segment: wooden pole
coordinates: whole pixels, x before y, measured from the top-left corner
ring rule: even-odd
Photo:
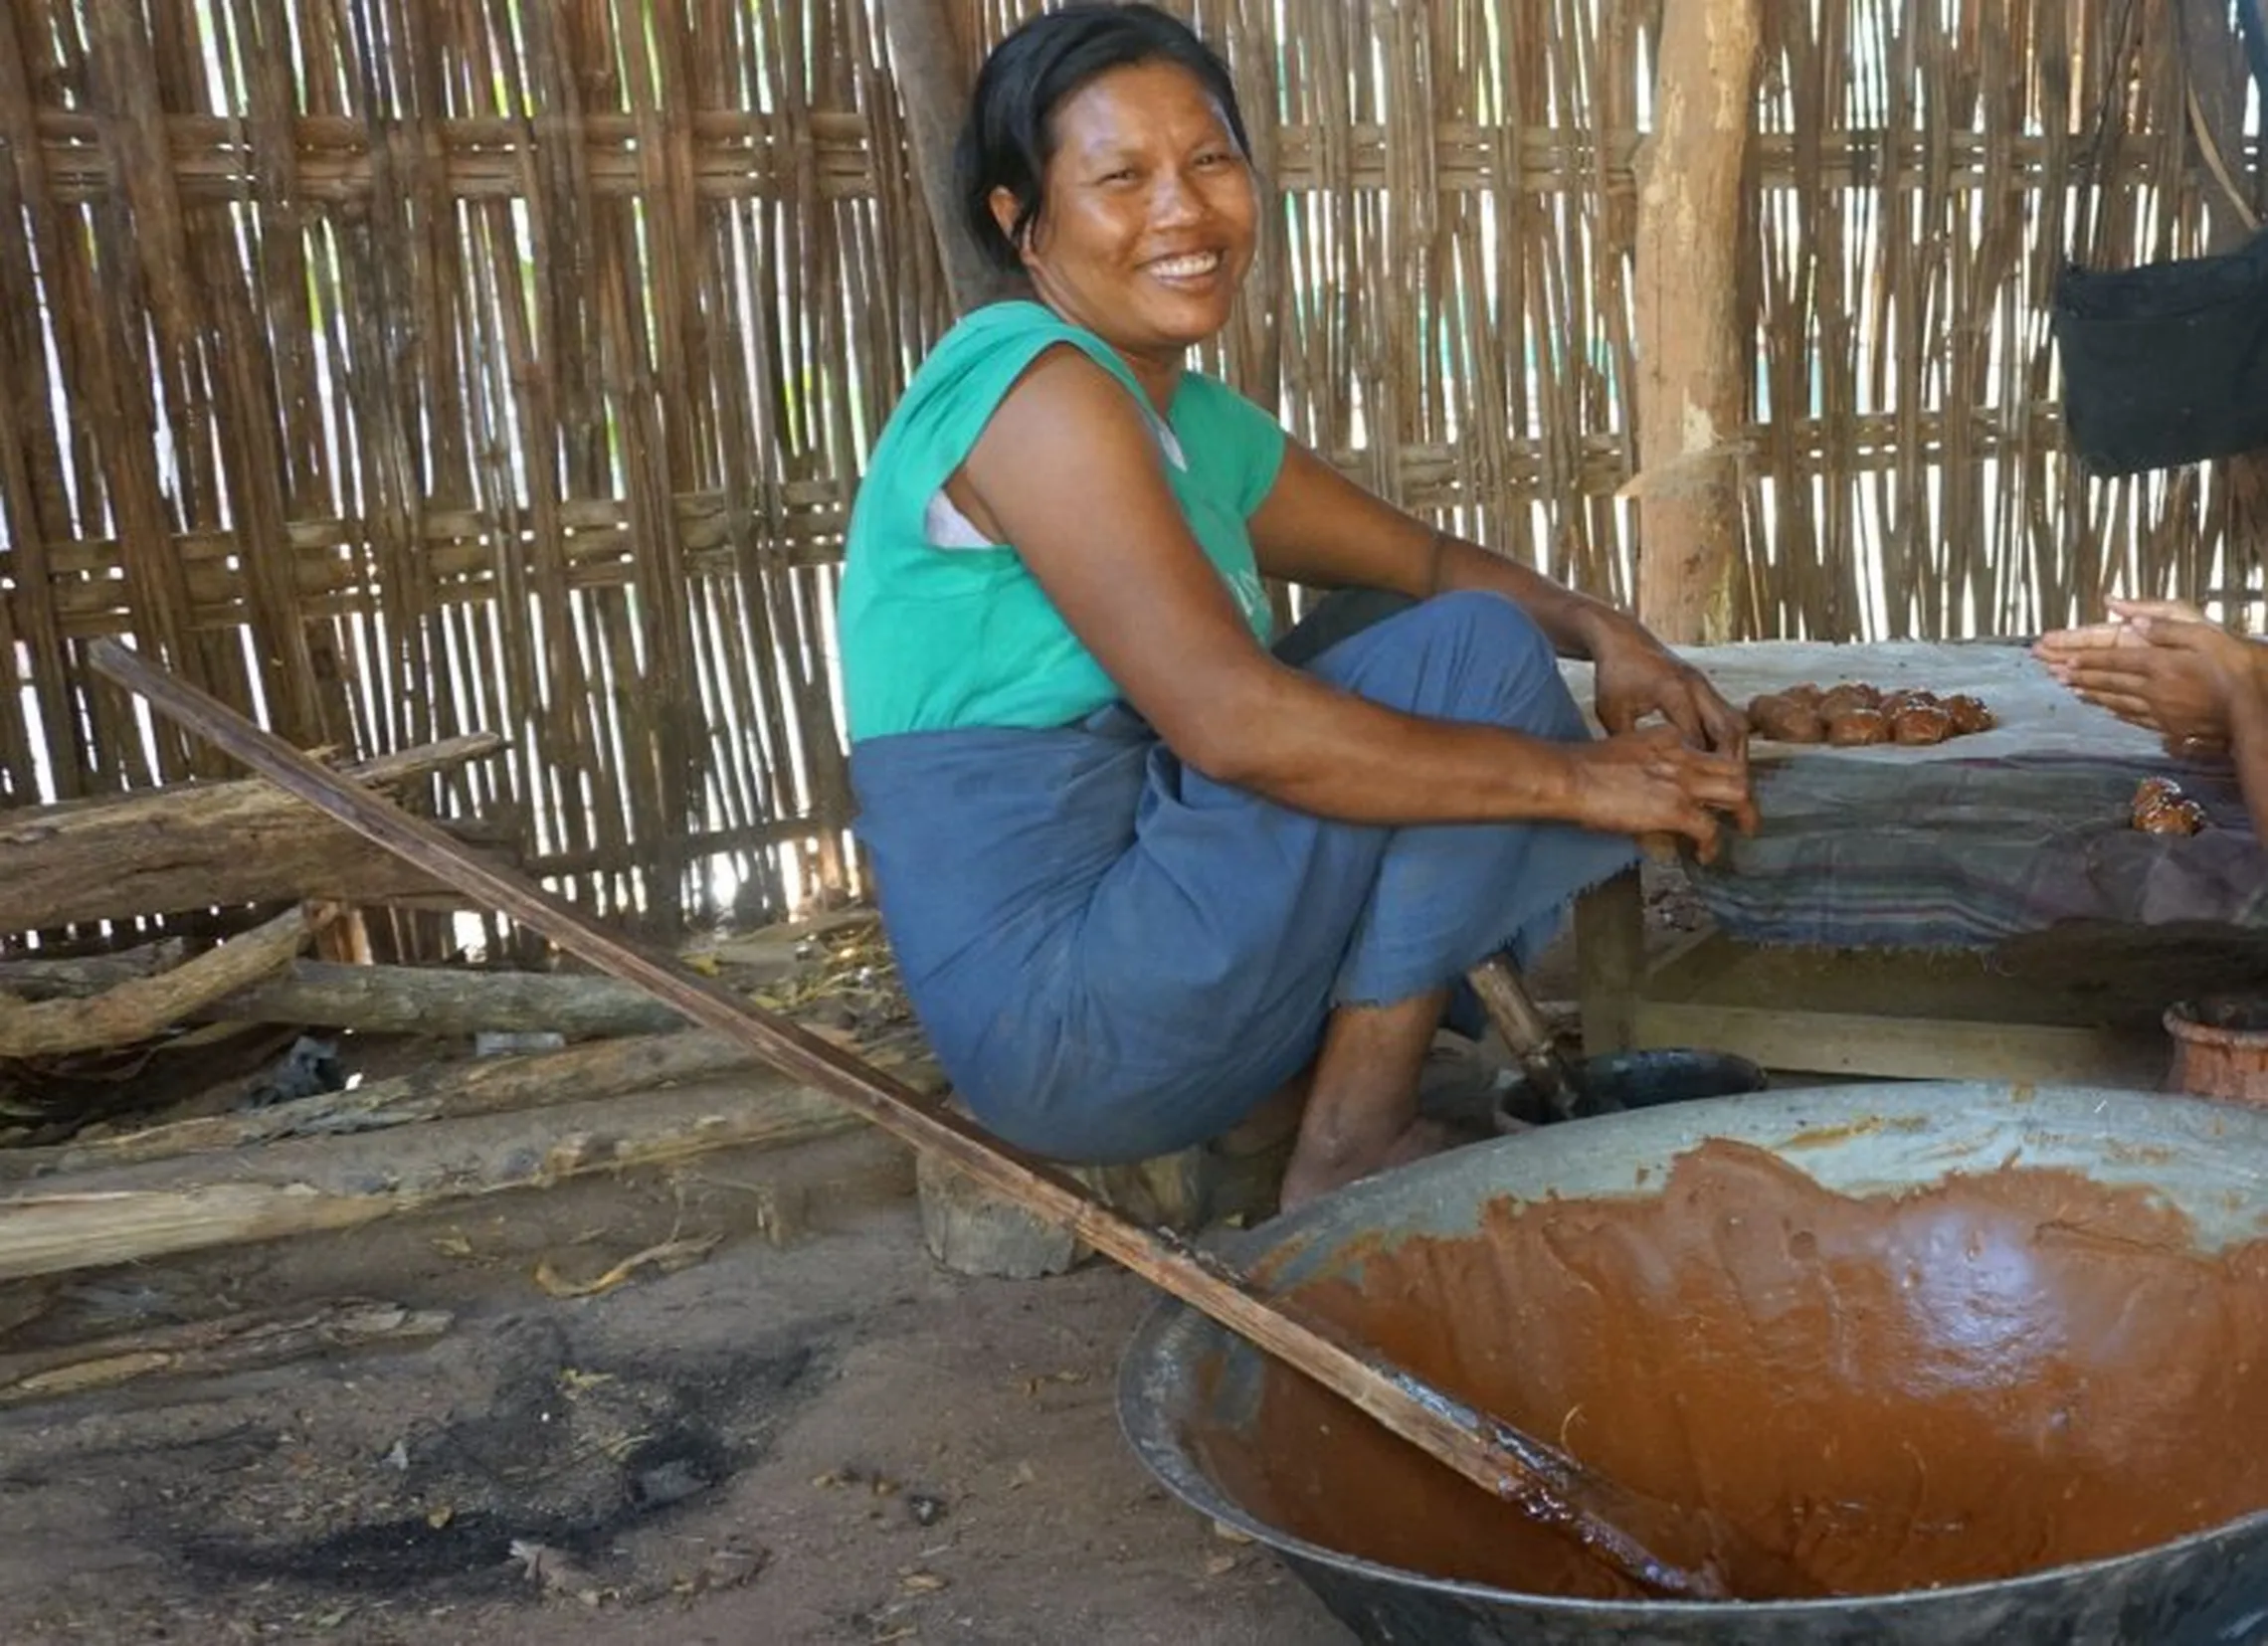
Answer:
[[[1385,1428],[1491,1495],[1516,1504],[1609,1568],[1654,1592],[1708,1599],[1728,1594],[1714,1565],[1682,1565],[1655,1553],[1657,1547],[1696,1549],[1710,1555],[1750,1543],[1720,1517],[1640,1495],[1591,1469],[1564,1451],[1479,1411],[1338,1333],[1291,1301],[1269,1297],[1251,1276],[1168,1231],[1142,1227],[1095,1198],[1059,1168],[1009,1148],[928,1095],[783,1016],[763,1010],[647,946],[609,932],[520,874],[482,862],[433,825],[338,778],[222,703],[112,640],[100,640],[87,654],[94,669],[316,809],[677,1009],[688,1021],[737,1039],[791,1077],[806,1082],[917,1149],[950,1163],[996,1192],[1073,1230],[1083,1241],[1335,1393]],[[252,1228],[277,1208],[256,1195],[235,1212]],[[50,1208],[60,1213],[87,1212],[82,1200]],[[1769,1555],[1741,1547],[1761,1564]]]
[[[883,0],[882,10],[892,65],[903,101],[913,165],[940,249],[954,305],[961,313],[1021,292],[1023,283],[987,261],[963,226],[953,152],[967,108],[974,68],[953,16],[954,0]]]
[[[318,1355],[330,1358],[372,1345],[428,1341],[447,1331],[454,1317],[444,1311],[419,1311],[377,1300],[343,1300],[297,1310],[248,1314],[130,1332],[99,1340],[0,1357],[0,1406],[61,1397],[144,1377],[215,1376]]]
[[[2213,181],[2198,186],[2210,215],[2209,253],[2229,253],[2248,240],[2268,214],[2268,172],[2243,173],[2242,158],[2245,153],[2244,106],[2250,68],[2240,24],[2225,7],[2188,6],[2178,9],[2184,74],[2189,78],[2189,111],[2200,158]],[[2232,607],[2242,601],[2244,563],[2268,564],[2268,453],[2250,452],[2223,458],[2228,512],[2228,546],[2236,563],[2226,580]],[[2249,181],[2251,199],[2236,198]]]
[[[1641,168],[1636,244],[1635,301],[1639,473],[1633,484],[1639,521],[1638,610],[1641,621],[1672,643],[1717,643],[1733,638],[1734,582],[1742,551],[1736,440],[1747,415],[1752,347],[1742,327],[1738,293],[1743,222],[1743,180],[1760,56],[1761,0],[1679,0],[1663,9],[1653,134]]]

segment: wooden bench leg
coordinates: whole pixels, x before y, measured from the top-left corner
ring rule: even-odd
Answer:
[[[1637,1006],[1645,969],[1643,900],[1638,870],[1633,868],[1580,896],[1575,913],[1580,1006],[1586,1056],[1596,1056],[1635,1048]]]

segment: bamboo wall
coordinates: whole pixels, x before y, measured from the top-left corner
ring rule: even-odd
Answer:
[[[535,866],[600,909],[766,918],[849,875],[830,621],[842,530],[863,454],[911,366],[950,316],[870,0],[10,0],[0,48],[0,805],[91,794],[216,769],[79,666],[83,641],[120,633],[296,739],[375,751],[481,727],[506,733],[511,754],[432,798],[443,810],[515,812]],[[2044,299],[2066,253],[2114,265],[2196,251],[2240,221],[2191,136],[2191,96],[2235,187],[2262,201],[2259,124],[2236,64],[2191,86],[2174,46],[2178,0],[1770,0],[1747,303],[1758,335],[1757,424],[1744,438],[1750,633],[1838,637],[2025,633],[2091,609],[2103,590],[2258,591],[2264,504],[2243,465],[2087,485],[2059,455]],[[1305,438],[1390,494],[1609,596],[1631,587],[1629,262],[1655,8],[1620,0],[1199,0],[1198,20],[1232,56],[1280,219],[1218,365]],[[1004,7],[964,0],[974,39],[998,35]]]

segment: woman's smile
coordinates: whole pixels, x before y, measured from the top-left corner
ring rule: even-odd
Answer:
[[[1146,272],[1152,277],[1170,285],[1200,289],[1210,285],[1223,267],[1223,257],[1219,251],[1175,255],[1158,259],[1146,266]]]

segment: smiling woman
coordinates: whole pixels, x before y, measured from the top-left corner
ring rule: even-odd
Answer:
[[[993,66],[1014,91],[988,103],[981,94],[960,155],[970,227],[987,255],[1006,268],[1025,267],[1045,306],[1089,330],[1100,326],[1162,386],[1177,381],[1188,345],[1221,329],[1252,260],[1257,203],[1243,126],[1226,71],[1192,36],[1152,29],[1163,50],[1158,58],[1112,67],[1112,37],[1103,31],[1046,62],[1046,72],[1018,82],[1016,57],[1006,46]]]
[[[968,224],[991,259],[1028,276],[1035,299],[995,303],[963,319],[922,366],[882,432],[850,524],[840,626],[859,823],[911,999],[941,1062],[977,1118],[1016,1145],[1060,1159],[1104,1163],[1170,1152],[1270,1117],[1299,1130],[1282,1196],[1287,1205],[1453,1141],[1416,1112],[1418,1072],[1460,974],[1499,950],[1525,955],[1554,931],[1575,891],[1630,863],[1633,832],[1674,831],[1713,851],[1723,813],[1751,823],[1742,718],[1628,617],[1387,505],[1302,449],[1261,409],[1184,362],[1225,325],[1252,257],[1258,204],[1242,119],[1226,67],[1187,27],[1148,5],[1072,5],[1034,20],[1002,43],[982,70],[958,155]],[[1262,583],[1267,576],[1343,591],[1277,643]],[[1605,739],[1591,739],[1553,653],[1593,658]]]

